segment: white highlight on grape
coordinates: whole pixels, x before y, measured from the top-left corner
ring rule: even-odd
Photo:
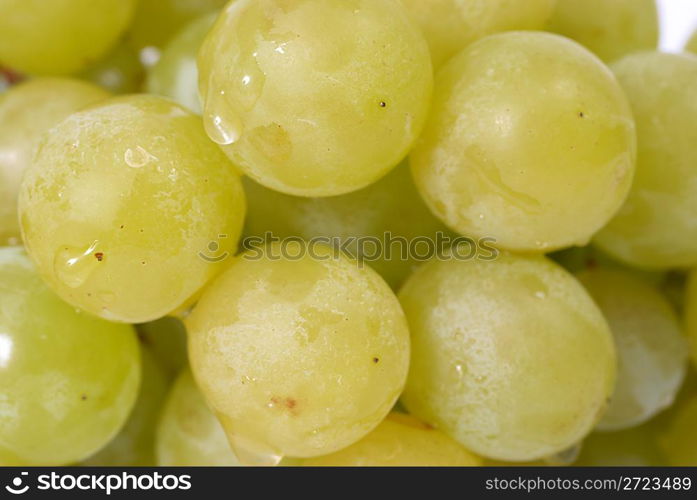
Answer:
[[[0,368],[6,367],[10,360],[12,354],[13,346],[12,338],[8,335],[3,333],[4,334],[0,334]]]

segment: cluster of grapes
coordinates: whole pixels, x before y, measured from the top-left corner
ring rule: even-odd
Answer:
[[[687,365],[697,352],[697,264],[697,55],[697,36],[683,55],[657,52],[658,24],[655,0],[229,0],[0,0],[0,378],[0,465],[471,465],[516,463],[610,465],[697,465],[697,385]],[[423,260],[411,252],[381,253],[365,265],[355,239],[390,235],[408,241],[447,237],[489,242],[496,252],[456,259],[459,242]],[[315,241],[337,237],[347,248]]]

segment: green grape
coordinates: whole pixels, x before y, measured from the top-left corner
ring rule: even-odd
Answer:
[[[243,182],[249,205],[246,234],[261,237],[268,231],[278,238],[300,237],[306,240],[321,237],[340,238],[342,243],[352,238],[368,237],[380,240],[381,250],[367,243],[363,244],[363,254],[379,254],[376,259],[370,258],[368,264],[380,273],[393,288],[397,289],[418,264],[418,259],[408,251],[408,244],[418,238],[428,238],[435,241],[438,232],[448,231],[427,209],[414,186],[407,165],[401,165],[375,184],[356,192],[335,197],[317,198],[304,198],[287,195],[273,191],[245,178]],[[346,249],[356,257],[361,251],[361,244],[354,240]],[[386,235],[389,231],[392,239],[404,238],[406,243],[385,244]],[[423,256],[427,258],[426,252],[420,249]]]
[[[609,324],[615,340],[618,362],[617,382],[612,399],[597,428],[601,430],[619,430],[641,424],[672,404],[684,378],[687,366],[687,347],[681,331],[679,320],[668,302],[656,289],[625,271],[597,268],[581,272],[577,276],[600,308]]]
[[[418,466],[478,466],[482,464],[481,459],[472,454],[441,432],[420,422],[411,416],[393,413],[364,438],[350,446],[332,454],[303,460],[300,465],[307,466]]]
[[[223,154],[206,137],[199,118],[172,102],[155,96],[135,95],[114,98],[72,115],[51,130],[40,143],[32,166],[28,169],[21,187],[19,201],[20,224],[27,249],[45,280],[68,303],[106,319],[133,323],[149,321],[164,316],[183,304],[223,268],[226,255],[233,253],[240,233],[245,209],[244,195],[239,177]],[[214,248],[217,253],[212,257],[207,251]]]
[[[141,384],[137,400],[128,420],[120,432],[108,445],[80,464],[87,466],[156,466],[155,449],[155,434],[158,421],[169,387],[169,380],[166,374],[146,345],[141,347]]]
[[[170,315],[152,322],[140,324],[136,326],[137,331],[142,343],[146,345],[153,355],[159,365],[165,372],[168,378],[172,379],[180,373],[187,365],[186,330],[181,320]]]
[[[136,51],[124,44],[120,44],[103,59],[83,70],[79,77],[92,82],[116,94],[139,93],[145,77],[145,70]]]
[[[43,133],[77,110],[90,104],[108,98],[109,94],[96,86],[75,79],[46,77],[27,81],[15,86],[0,96],[0,246],[18,244],[20,240],[20,232],[17,211],[17,197],[22,176],[30,164],[33,151]]]
[[[498,246],[511,250],[545,252],[572,245],[584,245],[595,232],[616,213],[629,191],[634,171],[635,133],[631,112],[620,87],[611,73],[596,57],[576,43],[553,34],[530,32],[515,32],[490,36],[475,43],[451,60],[438,74],[433,109],[423,135],[410,158],[416,185],[430,207],[451,229],[475,238],[492,237]]]
[[[589,467],[637,467],[660,466],[665,465],[664,460],[661,454],[656,441],[656,425],[646,424],[641,426],[617,432],[608,432],[594,433],[584,440],[579,458],[573,465]]]
[[[437,68],[468,45],[485,36],[499,32],[515,30],[535,30],[542,29],[552,13],[556,0],[401,0],[409,13],[421,27],[430,47],[433,64]]]
[[[614,387],[616,366],[612,336],[602,314],[576,279],[551,261],[542,257],[523,257],[503,254],[495,261],[449,259],[432,261],[419,268],[401,289],[399,296],[410,326],[412,352],[409,378],[401,400],[410,413],[439,428],[473,452],[488,458],[506,461],[531,461],[557,454],[575,445],[588,434],[600,418]]]
[[[102,57],[111,49],[128,26],[137,0],[0,0],[0,63],[25,73],[47,75],[65,75],[79,70]]]
[[[695,270],[690,273],[686,289],[684,302],[685,306],[685,322],[687,334],[690,343],[691,351],[691,359],[695,367],[697,367],[697,270]]]
[[[217,13],[212,13],[197,19],[190,23],[168,43],[156,65],[149,70],[146,86],[148,92],[169,97],[196,113],[201,113],[201,108],[198,89],[198,73],[196,60],[198,51],[205,38],[217,17]]]
[[[332,453],[357,441],[373,429],[389,412],[402,390],[408,369],[409,345],[407,325],[398,301],[386,283],[372,270],[342,256],[327,246],[290,241],[250,250],[237,259],[221,277],[208,287],[186,322],[189,334],[189,355],[194,375],[203,393],[223,425],[235,452],[243,463],[277,463],[285,455],[304,458]]]
[[[649,269],[661,269],[697,265],[697,226],[694,222],[694,215],[697,211],[697,170],[694,165],[697,152],[697,93],[697,55],[649,52],[629,56],[614,64],[613,69],[629,98],[637,124],[639,149],[635,180],[627,201],[616,216],[595,238],[596,245],[614,257],[637,267]]]
[[[187,369],[180,374],[170,392],[161,416],[157,432],[157,460],[159,466],[232,466],[241,465],[231,449],[224,431],[220,423],[209,408],[194,381],[191,372]]]
[[[697,55],[697,31],[695,31],[695,32],[692,36],[688,41],[685,48],[688,52],[696,53]]]
[[[670,413],[664,426],[659,432],[658,440],[659,446],[669,466],[686,466],[693,467],[697,466],[697,428],[695,424],[697,420],[697,392],[693,392],[677,405]]]
[[[162,48],[183,28],[193,20],[205,14],[221,9],[229,0],[140,0],[128,36],[128,44],[138,50],[148,47]]]
[[[46,287],[21,249],[8,247],[0,249],[0,388],[0,465],[25,466],[39,465],[44,466],[69,464],[86,458],[110,441],[126,421],[136,398],[140,376],[139,350],[135,334],[130,326],[110,323],[76,311],[62,301]]]
[[[333,196],[357,190],[378,180],[405,157],[420,132],[428,110],[432,85],[432,71],[426,41],[397,0],[236,0],[219,18],[202,46],[198,60],[204,123],[208,134],[244,172],[261,184],[278,191],[301,196]]]
[[[659,35],[659,24],[656,0],[559,0],[547,27],[548,30],[565,36],[577,41],[587,47],[605,61],[611,62],[633,52],[657,49]]]

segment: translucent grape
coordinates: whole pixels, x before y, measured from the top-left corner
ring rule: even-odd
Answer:
[[[634,171],[635,131],[630,109],[615,78],[596,57],[576,43],[552,34],[514,32],[487,37],[472,45],[444,66],[437,76],[434,106],[423,135],[411,157],[411,165],[417,187],[434,213],[454,230],[474,238],[493,237],[499,247],[521,251],[549,251],[571,245],[582,245],[615,214],[629,191]]]
[[[405,284],[399,294],[411,331],[412,353],[409,377],[401,400],[411,413],[445,432],[473,452],[488,458],[509,461],[537,460],[567,450],[586,436],[600,418],[614,387],[616,362],[611,333],[601,313],[580,284],[560,267],[543,257],[518,257],[504,254],[494,261],[434,260],[418,269]]]
[[[136,93],[140,91],[145,77],[145,70],[136,51],[125,44],[120,44],[101,60],[83,70],[79,76],[117,94]]]
[[[685,296],[685,322],[687,334],[690,343],[691,351],[691,359],[695,367],[697,367],[697,271],[692,271],[689,278]]]
[[[407,415],[392,413],[380,425],[365,437],[356,443],[330,455],[303,460],[301,465],[306,466],[428,466],[481,466],[481,460],[441,432]]]
[[[656,440],[656,429],[654,425],[646,424],[631,429],[615,432],[601,432],[591,434],[583,443],[580,456],[573,465],[589,467],[644,467],[665,465]]]
[[[146,345],[159,365],[165,372],[168,378],[173,379],[187,366],[186,330],[181,320],[174,317],[168,316],[155,321],[138,325],[136,327],[141,342]]]
[[[169,380],[166,373],[157,361],[147,346],[142,346],[141,351],[142,372],[140,389],[133,409],[128,420],[117,436],[105,447],[80,465],[91,466],[155,466],[155,434],[158,421],[169,387]]]
[[[5,466],[64,465],[86,458],[111,440],[127,419],[137,395],[140,373],[138,343],[131,327],[107,322],[78,312],[63,302],[45,286],[21,248],[0,248],[0,383],[0,464]]]
[[[198,88],[197,52],[217,17],[215,12],[197,19],[189,24],[169,42],[163,51],[157,64],[149,70],[146,86],[148,92],[169,97],[196,113],[201,113],[201,107]]]
[[[25,73],[47,75],[65,75],[79,70],[106,54],[117,41],[129,24],[137,0],[0,0],[0,63]]]
[[[20,232],[17,211],[17,197],[22,176],[30,164],[32,155],[42,133],[58,123],[72,113],[94,102],[107,98],[109,94],[96,86],[75,79],[46,77],[27,81],[15,86],[0,96],[0,245],[17,244],[20,240]]]
[[[278,191],[301,196],[331,196],[358,190],[378,180],[405,157],[420,132],[428,110],[432,84],[432,71],[426,41],[397,0],[235,0],[221,15],[199,52],[200,87],[204,108],[203,118],[208,134],[244,172],[261,184]]]
[[[157,433],[157,450],[158,466],[233,466],[240,464],[231,449],[224,431],[221,425],[207,405],[192,377],[191,373],[188,369],[181,373],[171,390],[161,417]]]
[[[342,243],[352,238],[375,238],[381,242],[382,251],[367,241],[361,245],[356,241],[346,248],[352,255],[357,256],[362,246],[364,256],[372,267],[394,288],[398,288],[420,261],[413,253],[423,254],[424,261],[429,254],[422,248],[412,247],[420,252],[405,252],[416,238],[436,240],[438,231],[447,231],[444,225],[430,213],[415,189],[407,165],[402,165],[376,183],[356,192],[335,197],[315,198],[304,198],[287,195],[270,190],[246,178],[243,182],[249,205],[246,227],[247,234],[262,237],[267,231],[280,238],[299,237],[308,240],[319,237],[339,237]],[[393,239],[402,238],[406,243],[397,242],[388,246],[386,232]]]
[[[162,48],[186,25],[202,15],[221,9],[229,0],[140,0],[128,36],[128,43],[138,50],[148,47]]]
[[[697,466],[697,431],[695,425],[697,421],[697,393],[693,392],[690,396],[673,410],[666,423],[665,427],[660,430],[658,440],[660,448],[667,461],[666,465],[675,466],[693,467]]]
[[[458,52],[473,42],[485,36],[499,32],[515,30],[533,30],[542,29],[552,13],[556,0],[401,0],[414,20],[420,25],[429,44],[434,67],[439,67]]]
[[[644,422],[672,404],[684,378],[687,366],[687,348],[678,319],[670,304],[652,287],[624,271],[597,268],[577,274],[579,279],[601,309],[611,328],[617,349],[618,365],[617,382],[612,400],[597,427],[602,430],[618,430],[634,426]]]
[[[695,31],[695,32],[692,36],[688,41],[686,45],[686,51],[692,52],[697,54],[697,31]]]
[[[557,5],[547,27],[549,30],[573,39],[584,45],[604,60],[611,62],[633,52],[657,49],[659,34],[658,12],[655,0],[557,0]]]
[[[373,271],[335,253],[330,247],[291,242],[246,251],[225,273],[208,288],[186,322],[189,334],[189,354],[194,375],[203,393],[223,425],[238,457],[245,463],[277,463],[282,456],[307,457],[329,454],[353,443],[367,434],[387,415],[402,390],[408,369],[409,345],[407,325],[398,301],[386,283]]]
[[[639,144],[636,176],[628,199],[618,214],[595,238],[595,242],[600,248],[617,258],[635,266],[650,269],[693,266],[697,264],[697,226],[694,222],[694,215],[697,211],[697,170],[694,165],[697,152],[697,92],[697,56],[685,54],[671,54],[651,52],[628,56],[613,65],[613,69],[630,100],[637,125]]]
[[[20,193],[19,208],[22,233],[30,255],[49,284],[64,300],[79,308],[107,319],[128,322],[144,322],[164,316],[184,303],[222,269],[226,255],[234,253],[246,209],[240,179],[223,154],[206,137],[199,118],[172,102],[153,96],[125,96],[111,99],[71,116],[52,129],[40,143],[34,162],[25,176]]]

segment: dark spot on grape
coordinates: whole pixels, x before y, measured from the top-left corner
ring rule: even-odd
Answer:
[[[87,400],[87,396],[86,394],[82,394],[81,396],[81,400],[83,401]]]
[[[385,108],[387,105],[385,101],[382,101],[379,103],[380,107]]]
[[[373,357],[372,361],[376,364],[380,362],[378,361],[380,361],[378,357]]]
[[[122,225],[121,224],[120,229],[123,229],[124,227],[124,225]]]
[[[584,118],[584,116],[585,116],[583,112],[579,112],[579,116],[580,118]]]
[[[94,254],[95,258],[100,262],[102,262],[104,258],[104,254],[102,252],[98,252]]]
[[[141,261],[142,266],[143,265],[146,265],[146,262],[145,261]]]

